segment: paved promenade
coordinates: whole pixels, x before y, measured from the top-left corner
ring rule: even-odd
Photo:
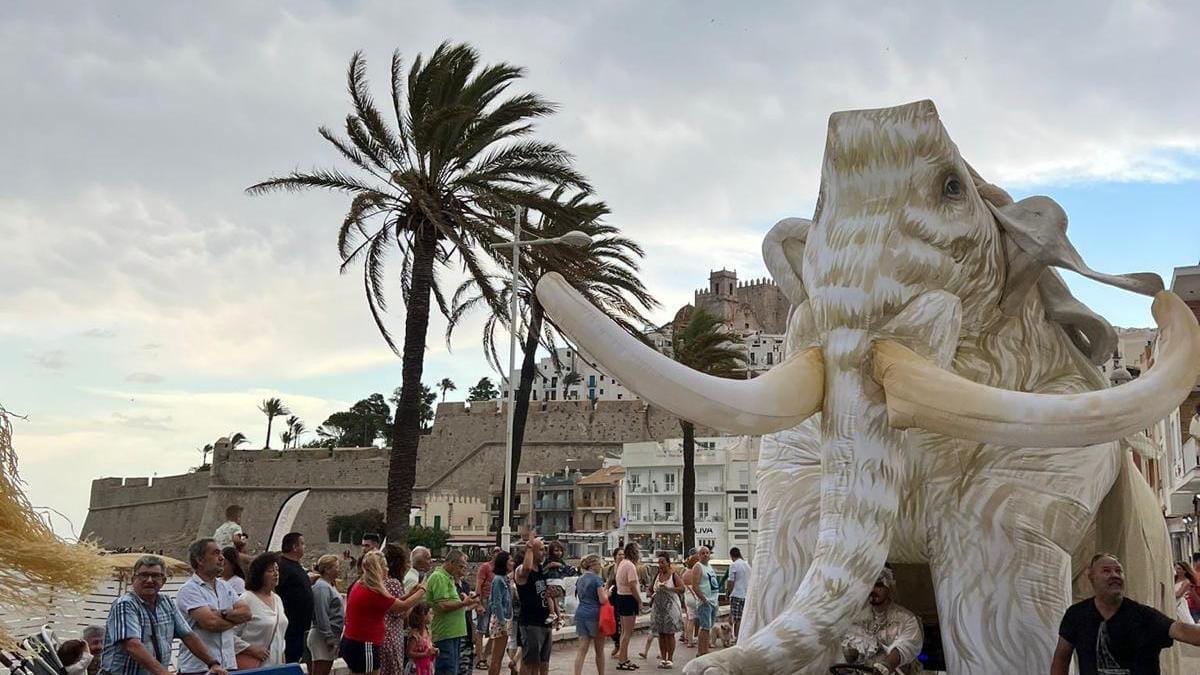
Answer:
[[[665,675],[672,673],[681,673],[684,665],[695,657],[695,650],[678,645],[674,662],[675,668],[666,672],[657,669],[657,647],[652,645],[650,658],[644,660],[637,657],[636,653],[641,650],[645,640],[646,630],[637,633],[630,647],[631,656],[641,667],[638,673],[642,675],[649,673],[661,673]],[[575,641],[557,641],[552,655],[550,671],[551,675],[573,675],[573,667],[575,651]],[[1181,648],[1184,654],[1181,675],[1200,675],[1200,648],[1185,646]],[[595,663],[590,651],[581,675],[596,675]],[[606,654],[606,673],[616,674],[623,671],[617,671],[615,659],[607,656],[611,653],[611,642],[610,647]]]

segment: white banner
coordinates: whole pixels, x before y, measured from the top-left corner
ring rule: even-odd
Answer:
[[[309,493],[308,488],[294,493],[285,500],[281,506],[272,528],[268,542],[268,551],[281,551],[283,537],[291,531],[301,507]]]

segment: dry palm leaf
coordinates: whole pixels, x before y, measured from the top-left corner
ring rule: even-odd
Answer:
[[[23,492],[17,470],[17,457],[12,445],[12,429],[8,412],[0,405],[0,605],[25,609],[31,606],[47,606],[57,591],[91,592],[99,578],[108,573],[108,567],[91,543],[70,544],[57,537],[46,522],[37,515]],[[15,649],[18,636],[12,636],[0,625],[0,649]]]

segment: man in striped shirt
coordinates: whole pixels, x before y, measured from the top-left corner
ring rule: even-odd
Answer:
[[[207,668],[210,675],[229,675],[218,660],[211,655],[169,598],[159,592],[166,579],[164,561],[156,556],[146,555],[134,564],[132,589],[112,603],[106,625],[101,660],[102,673],[113,675],[167,675],[170,661],[172,640],[177,637]]]

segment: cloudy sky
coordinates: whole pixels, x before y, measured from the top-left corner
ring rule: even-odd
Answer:
[[[997,3],[976,12],[966,3],[812,3],[643,2],[365,2],[7,3],[0,21],[0,379],[0,403],[30,419],[16,423],[16,442],[32,501],[60,512],[55,525],[66,534],[83,522],[92,477],[170,475],[200,463],[199,446],[240,429],[261,444],[266,422],[254,407],[264,396],[281,396],[313,429],[330,413],[374,391],[389,392],[399,383],[399,364],[376,334],[356,275],[338,276],[335,233],[347,202],[329,194],[246,197],[243,188],[274,173],[337,163],[333,150],[315,133],[321,123],[337,127],[349,111],[343,76],[352,51],[363,49],[380,96],[393,49],[410,58],[444,40],[471,41],[487,59],[527,66],[526,84],[562,106],[539,132],[571,149],[622,227],[646,246],[645,282],[670,311],[687,301],[713,268],[735,267],[743,278],[765,275],[758,251],[763,232],[780,217],[812,215],[827,116],[833,111],[933,99],[964,155],[981,173],[1017,195],[1050,194],[1068,209],[1073,240],[1092,266],[1109,272],[1154,271],[1164,275],[1200,259],[1200,163],[1198,6],[1193,3]],[[435,322],[426,369],[428,383],[448,376],[465,387],[486,373],[474,324],[465,326],[448,352]],[[1075,293],[1118,325],[1148,325],[1148,301],[1072,277]]]

